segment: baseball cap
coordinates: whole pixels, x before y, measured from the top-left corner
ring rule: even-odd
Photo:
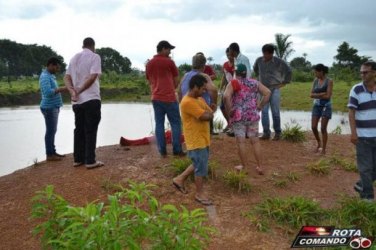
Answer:
[[[236,73],[243,73],[243,72],[247,73],[247,69],[245,65],[243,64],[239,64],[237,65],[236,66]]]
[[[159,42],[157,46],[157,50],[161,50],[162,48],[173,49],[176,47],[172,45],[167,41],[163,40]]]

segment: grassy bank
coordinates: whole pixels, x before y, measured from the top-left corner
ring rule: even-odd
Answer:
[[[101,82],[101,93],[103,102],[122,102],[127,101],[146,102],[150,102],[150,89],[144,77],[133,77],[135,76],[125,79],[121,79],[121,81],[114,81],[117,83],[111,83],[104,81]],[[0,106],[27,105],[37,105],[40,101],[39,85],[38,80],[21,80],[11,82],[11,86],[6,82],[0,82]],[[312,104],[312,100],[309,96],[312,85],[312,82],[294,82],[281,89],[282,97],[281,105],[283,109],[292,110],[303,110],[307,111],[311,110]],[[333,92],[333,110],[336,111],[346,112],[347,110],[346,106],[350,89],[355,82],[351,84],[343,82],[335,82]],[[64,95],[64,102],[69,102],[69,95]],[[62,84],[62,79],[58,77],[58,83]],[[219,86],[219,79],[215,83]]]

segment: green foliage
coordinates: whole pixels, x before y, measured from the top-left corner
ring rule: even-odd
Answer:
[[[349,43],[348,43],[344,41],[337,49],[337,54],[334,58],[337,62],[333,64],[338,66],[341,68],[351,68],[349,69],[358,71],[362,63],[363,63],[369,59],[371,57],[365,56],[360,56],[357,54],[358,50],[352,47],[350,47]]]
[[[306,166],[307,168],[310,172],[311,173],[315,175],[328,175],[330,172],[330,163],[325,159],[320,159],[320,160],[314,163],[310,163]]]
[[[219,132],[223,130],[224,124],[224,120],[223,120],[219,118],[218,118],[214,120],[213,123],[213,129],[215,132]]]
[[[188,158],[182,158],[180,159],[174,159],[171,163],[170,165],[176,175],[178,175],[182,173],[186,168],[192,164],[192,161]]]
[[[293,58],[290,62],[290,67],[298,72],[304,72],[308,73],[312,71],[312,66],[311,62],[309,62],[306,58],[306,54],[304,54],[303,57],[297,57]],[[310,81],[312,78],[312,74],[310,74],[311,76]],[[294,77],[294,73],[295,73],[294,71],[293,75]],[[299,79],[298,81],[300,81]]]
[[[96,49],[96,53],[100,55],[102,64],[103,72],[112,72],[112,71],[118,74],[123,74],[130,73],[131,71],[131,62],[127,57],[123,57],[119,52],[111,48],[107,47],[104,48]]]
[[[298,173],[292,171],[288,172],[288,173],[286,177],[288,181],[289,180],[290,182],[294,183],[298,181],[299,181],[300,177],[299,177]]]
[[[376,203],[363,200],[354,197],[344,196],[338,202],[339,206],[334,208],[331,212],[331,224],[335,225],[341,228],[360,228],[363,234],[367,236],[371,236],[376,235],[376,220],[374,219],[376,215]]]
[[[342,134],[342,129],[340,125],[337,125],[335,129],[330,133],[334,134],[337,134],[338,135]]]
[[[226,184],[231,187],[237,189],[239,193],[242,192],[250,192],[251,188],[251,186],[247,179],[247,175],[244,171],[240,171],[230,170],[231,171],[227,171],[223,176],[223,178]]]
[[[286,35],[280,33],[276,33],[278,34],[275,34],[275,52],[276,56],[284,60],[288,60],[287,59],[294,51],[294,49],[292,47],[292,42],[287,40],[292,36],[290,34]]]
[[[104,203],[100,202],[92,202],[83,207],[76,207],[71,205],[55,192],[53,186],[47,186],[44,191],[39,191],[33,199],[32,218],[41,221],[33,231],[34,235],[40,235],[43,248],[48,249],[203,249],[209,241],[210,234],[214,232],[213,228],[203,225],[207,220],[205,211],[201,208],[190,211],[183,206],[179,209],[170,204],[162,205],[151,195],[150,186],[143,183],[130,183],[130,187],[108,196],[108,201]]]
[[[306,84],[308,84],[312,82],[314,78],[312,72],[307,72],[300,70],[293,69],[292,72],[292,81],[297,82],[310,82]]]
[[[290,197],[285,199],[281,198],[268,198],[259,204],[254,207],[249,213],[249,217],[253,219],[253,223],[260,223],[260,221],[269,221],[271,220],[283,226],[287,225],[288,226],[293,228],[297,228],[303,225],[313,225],[320,224],[325,216],[324,210],[320,208],[318,203],[310,200],[303,197]],[[266,228],[265,224],[262,228]]]
[[[356,164],[355,165],[354,161],[348,161],[350,160],[340,158],[339,156],[334,154],[329,159],[329,163],[333,165],[337,165],[343,168],[344,170],[352,172],[358,172],[358,170]]]
[[[208,174],[212,180],[215,180],[217,177],[217,171],[220,166],[218,162],[214,161],[209,161],[208,166]]]
[[[183,75],[188,72],[192,70],[192,65],[190,65],[186,63],[179,65],[178,68],[180,75]]]
[[[285,127],[283,131],[282,132],[282,139],[287,141],[294,142],[302,142],[306,140],[305,132],[303,131],[301,126],[298,124],[293,125],[293,126],[289,124],[285,124]]]

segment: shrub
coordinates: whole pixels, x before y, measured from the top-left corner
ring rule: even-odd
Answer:
[[[286,123],[285,128],[282,132],[282,139],[292,142],[302,142],[306,140],[305,134],[302,128],[299,124],[295,124],[294,126],[292,126]]]
[[[335,134],[339,135],[342,134],[342,129],[340,125],[337,125],[335,129],[331,132],[331,134]]]
[[[248,192],[251,190],[251,186],[249,182],[247,180],[247,176],[245,172],[244,171],[240,171],[230,170],[225,173],[223,177],[224,180],[227,185],[238,190],[238,192],[244,192],[242,191]]]
[[[329,159],[329,163],[334,165],[338,165],[344,169],[344,170],[354,172],[358,172],[357,167],[355,163],[345,159],[343,159],[336,155],[332,155]]]
[[[47,186],[44,191],[39,191],[33,199],[32,218],[42,221],[33,231],[34,235],[41,235],[42,246],[47,249],[203,249],[209,241],[209,235],[214,232],[213,228],[204,225],[207,219],[204,209],[187,210],[184,206],[179,209],[172,205],[162,205],[149,192],[150,185],[131,183],[129,189],[124,188],[119,192],[109,196],[106,204],[99,202],[92,202],[83,207],[76,207],[71,205],[55,192],[53,186]]]
[[[217,177],[217,170],[219,167],[219,166],[218,162],[214,161],[209,161],[208,166],[208,174],[212,180],[216,179]]]
[[[175,173],[176,174],[178,175],[182,173],[188,166],[192,164],[192,161],[188,158],[185,158],[181,159],[175,159],[171,162],[171,166]]]

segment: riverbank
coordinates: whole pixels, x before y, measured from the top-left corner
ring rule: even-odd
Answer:
[[[302,196],[317,201],[322,208],[335,207],[335,202],[342,194],[355,196],[352,186],[358,178],[358,173],[349,172],[334,164],[330,165],[330,174],[322,176],[312,175],[306,166],[325,158],[334,157],[352,162],[355,160],[354,148],[348,135],[329,135],[327,157],[313,153],[315,146],[314,138],[309,132],[307,142],[296,144],[284,141],[261,141],[262,152],[268,152],[264,156],[265,176],[260,176],[252,169],[248,169],[247,179],[252,187],[250,193],[239,193],[227,186],[221,176],[239,162],[236,149],[235,139],[221,134],[213,138],[210,153],[210,160],[219,163],[216,172],[217,178],[208,180],[206,185],[209,193],[215,204],[209,223],[218,230],[218,234],[212,237],[209,249],[289,249],[292,242],[299,229],[287,232],[277,224],[271,226],[271,232],[265,233],[258,231],[244,215],[252,208],[266,198],[279,197]],[[129,180],[150,183],[156,185],[153,194],[163,204],[170,203],[178,206],[183,205],[191,209],[201,207],[194,199],[194,184],[189,182],[187,186],[190,194],[184,195],[176,191],[171,182],[175,171],[168,166],[176,158],[160,158],[154,145],[125,148],[118,145],[97,148],[97,158],[104,161],[106,165],[102,168],[87,171],[84,167],[72,168],[72,154],[67,155],[62,162],[43,162],[0,178],[0,231],[0,241],[3,249],[40,249],[39,239],[32,236],[31,232],[36,223],[30,220],[31,200],[37,190],[41,190],[47,185],[54,184],[56,192],[72,204],[81,206],[95,200],[105,200],[107,195],[112,192],[110,187],[117,183],[125,183]],[[292,174],[297,177],[295,182],[288,181],[282,186],[278,181]],[[250,163],[254,166],[254,158],[250,155]]]
[[[150,93],[149,86],[147,86],[144,78],[138,78],[135,80],[116,84],[101,84],[101,94],[103,103],[116,102],[123,102],[127,101],[138,102],[150,102]],[[40,95],[39,86],[37,81],[31,82],[23,82],[22,81],[13,83],[13,87],[8,86],[5,82],[0,82],[0,107],[28,105],[38,105],[40,101]],[[312,85],[312,82],[293,82],[281,89],[281,108],[287,110],[297,110],[310,111],[312,107],[312,99],[309,97]],[[333,109],[334,112],[348,112],[347,105],[349,92],[353,84],[342,82],[337,82],[334,84],[332,97]],[[70,99],[68,94],[64,94],[63,99],[65,103],[69,103]],[[214,82],[218,85],[219,81]]]

